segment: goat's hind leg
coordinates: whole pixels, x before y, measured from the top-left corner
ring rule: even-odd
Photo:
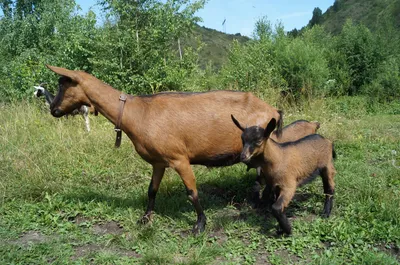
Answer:
[[[334,176],[336,172],[334,167],[332,166],[334,165],[328,165],[327,167],[322,170],[321,171],[321,176],[322,178],[325,197],[324,209],[322,215],[324,217],[329,217],[332,209],[333,204],[334,190],[335,189]]]
[[[145,213],[143,216],[138,222],[144,224],[148,223],[151,219],[155,204],[155,200],[157,192],[165,171],[165,167],[161,167],[153,166],[152,180],[151,181],[148,190],[148,205]]]
[[[173,165],[174,168],[180,176],[185,186],[189,200],[191,201],[196,211],[197,215],[197,220],[193,228],[192,233],[197,234],[203,232],[205,228],[206,222],[206,217],[200,204],[198,196],[198,192],[196,187],[196,183],[195,176],[190,165],[189,161],[179,161]]]

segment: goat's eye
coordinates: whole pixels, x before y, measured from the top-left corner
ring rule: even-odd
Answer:
[[[256,144],[257,146],[261,146],[263,142],[262,140],[258,141]]]

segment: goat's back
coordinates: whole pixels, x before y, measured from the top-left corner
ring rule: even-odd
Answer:
[[[178,157],[187,157],[192,164],[200,164],[210,166],[224,166],[239,162],[239,155],[242,149],[241,132],[234,124],[231,119],[232,114],[242,121],[244,125],[252,126],[256,125],[265,127],[272,118],[279,120],[281,116],[276,109],[248,92],[224,91],[215,91],[203,93],[163,93],[150,96],[136,97],[144,105],[142,124],[136,128],[134,143],[139,141],[140,148],[137,152],[143,151],[144,155],[153,158],[159,156],[167,159],[174,159]]]
[[[279,164],[279,170],[285,173],[283,175],[293,175],[297,176],[297,181],[301,181],[308,177],[317,171],[327,167],[333,160],[333,146],[332,142],[317,134],[313,134],[292,142],[287,142],[282,144],[278,144],[281,148],[282,152],[281,154],[282,160],[275,163]]]
[[[311,122],[304,120],[298,120],[286,126],[282,129],[282,133],[281,137],[277,137],[277,135],[276,131],[273,132],[271,136],[272,139],[280,143],[295,141],[300,139],[308,135],[315,134],[321,125],[317,122]]]

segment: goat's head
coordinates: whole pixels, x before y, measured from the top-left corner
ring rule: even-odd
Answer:
[[[37,86],[34,86],[35,90],[34,92],[34,96],[39,97],[44,96],[45,92],[46,83],[42,83]]]
[[[234,117],[232,114],[231,117],[235,125],[243,132],[241,136],[243,145],[243,147],[240,158],[242,162],[250,162],[251,158],[255,157],[263,153],[264,146],[270,135],[275,129],[277,124],[275,119],[273,117],[264,130],[262,127],[257,126],[253,126],[244,128]]]
[[[83,105],[90,105],[90,102],[85,93],[82,87],[83,78],[81,77],[80,72],[52,66],[47,65],[48,68],[54,72],[60,75],[58,89],[57,93],[55,97],[50,106],[51,114],[55,117],[61,117],[72,112],[74,110],[79,108]]]

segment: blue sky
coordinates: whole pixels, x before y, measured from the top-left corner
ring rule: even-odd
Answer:
[[[319,7],[323,12],[334,3],[334,0],[247,0],[208,0],[204,8],[196,14],[204,20],[200,25],[223,31],[222,21],[226,18],[226,23],[225,27],[227,33],[240,33],[243,35],[251,36],[256,20],[261,17],[266,15],[271,22],[281,21],[287,31],[305,26],[312,17],[312,12],[315,7]],[[95,6],[97,0],[76,0],[81,7],[83,12],[87,12],[89,8]],[[94,12],[99,8],[94,7]]]

